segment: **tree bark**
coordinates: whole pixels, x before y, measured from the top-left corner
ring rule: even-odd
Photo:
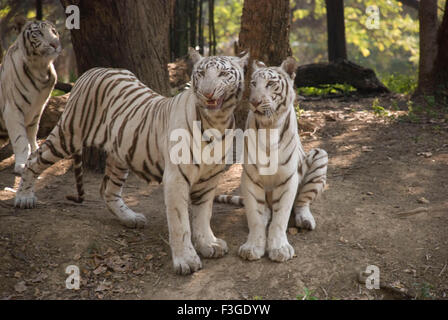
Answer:
[[[145,84],[162,94],[169,95],[169,85],[167,67],[169,56],[169,28],[170,8],[166,5],[170,1],[158,0],[118,0],[103,0],[99,1],[77,0],[60,0],[65,7],[71,4],[78,5],[80,10],[80,30],[72,29],[71,33],[79,72],[82,73],[93,67],[114,67],[125,68],[133,72]]]
[[[161,0],[103,0],[99,1],[83,0],[61,0],[62,6],[66,7],[73,4],[78,6],[80,10],[80,30],[71,29],[72,42],[76,55],[78,72],[82,73],[93,67],[111,67],[124,68],[133,72],[144,83],[156,91],[165,95],[169,94],[169,80],[167,66],[169,58],[169,28],[172,2]],[[90,149],[84,151],[84,162],[88,168],[101,171],[104,167],[104,154]]]
[[[245,0],[244,4],[239,37],[239,42],[235,47],[236,53],[247,50],[250,54],[250,59],[246,76],[246,82],[244,100],[246,100],[249,95],[248,85],[252,68],[252,62],[254,59],[259,60],[270,66],[278,66],[282,63],[284,59],[292,54],[289,43],[290,21],[290,9],[289,0]],[[248,110],[247,105],[247,101],[244,101],[237,109],[235,113],[237,128],[244,128]]]
[[[42,0],[36,0],[36,20],[43,20],[43,7]]]
[[[438,31],[437,42],[438,49],[436,58],[434,66],[434,76],[436,85],[435,88],[438,91],[435,93],[439,93],[448,98],[448,0],[445,5],[444,14],[443,19]]]
[[[188,23],[192,16],[190,12],[190,15],[187,14],[190,10],[189,1],[187,0],[176,0],[174,6],[175,6],[171,29],[171,60],[187,55],[189,43],[189,36],[190,40],[192,36],[192,31],[190,28],[190,37],[189,32]]]
[[[424,95],[433,94],[435,82],[433,71],[435,61],[437,53],[437,28],[438,24],[437,7],[437,0],[426,0],[424,5],[420,5],[419,10],[420,36],[420,52],[419,65],[418,86],[416,92],[417,95]]]
[[[343,0],[326,0],[327,20],[328,49],[328,58],[330,62],[334,62],[347,59],[346,41],[345,34],[344,7]]]

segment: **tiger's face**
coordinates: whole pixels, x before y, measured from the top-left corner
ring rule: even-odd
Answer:
[[[254,112],[256,119],[266,124],[273,123],[289,110],[295,99],[294,83],[295,73],[298,64],[294,58],[290,57],[284,61],[280,67],[267,67],[262,63],[258,62],[254,62],[253,67],[253,72],[250,84],[251,91],[249,101],[250,109]]]
[[[59,39],[59,35],[53,24],[47,21],[33,21],[27,23],[24,27],[21,35],[26,53],[29,56],[35,56],[46,57],[50,59],[54,59],[60,54],[61,50],[61,44]]]
[[[197,104],[202,108],[211,112],[224,109],[229,98],[234,95],[239,99],[241,98],[244,85],[244,68],[247,64],[248,58],[248,54],[241,58],[235,57],[219,56],[203,57],[197,52],[191,48],[189,53],[194,65],[192,76],[192,87],[197,99]]]

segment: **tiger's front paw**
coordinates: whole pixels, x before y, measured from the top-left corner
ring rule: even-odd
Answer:
[[[239,249],[239,256],[244,259],[247,260],[251,261],[258,260],[264,255],[265,251],[265,247],[263,246],[258,246],[248,242],[244,243]]]
[[[217,238],[214,239],[214,240],[208,243],[202,242],[196,242],[196,247],[197,249],[204,258],[218,258],[222,257],[228,252],[228,248],[227,244],[224,240]]]
[[[306,207],[298,207],[294,209],[296,225],[297,227],[302,228],[308,230],[314,230],[316,227],[316,223],[314,218],[308,206],[304,206]]]
[[[28,191],[30,192],[24,192],[19,189],[16,194],[15,198],[14,205],[16,208],[25,209],[31,209],[36,207],[37,200],[35,196],[34,197],[34,192]]]
[[[143,214],[137,213],[132,212],[132,214],[128,213],[125,217],[121,217],[120,220],[122,224],[129,228],[143,228],[145,227],[147,223],[147,219],[146,218]]]
[[[273,261],[280,262],[284,262],[293,258],[294,254],[294,250],[292,246],[288,243],[286,242],[285,244],[278,248],[272,248],[268,250],[269,252],[269,258]]]
[[[174,269],[177,274],[183,275],[187,275],[195,272],[201,269],[202,269],[202,264],[200,259],[198,255],[194,252],[195,253],[185,253],[181,255],[177,256],[173,256],[173,261]]]

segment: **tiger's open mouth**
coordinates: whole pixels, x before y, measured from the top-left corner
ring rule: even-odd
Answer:
[[[212,110],[216,110],[221,108],[224,100],[224,95],[217,99],[209,99],[205,100],[205,105],[207,109]]]

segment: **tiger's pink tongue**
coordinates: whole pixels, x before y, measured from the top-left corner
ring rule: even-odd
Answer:
[[[224,97],[224,95],[217,100],[208,100],[206,103],[207,108],[211,110],[216,110],[221,108],[223,103]]]

